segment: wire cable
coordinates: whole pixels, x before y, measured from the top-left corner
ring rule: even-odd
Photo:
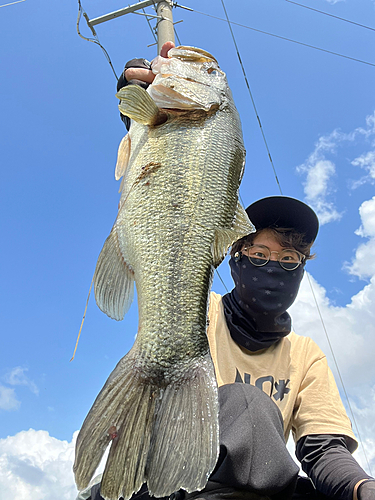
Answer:
[[[174,32],[179,45],[181,46],[182,45],[176,29],[174,26]]]
[[[224,0],[221,0],[222,5],[226,16],[226,18],[231,34],[236,50],[239,61],[241,66],[245,81],[246,85],[248,89],[251,100],[261,132],[266,148],[267,152],[274,174],[280,193],[283,194],[279,180],[276,171],[271,155],[265,135],[263,129],[261,122],[255,103],[246,74],[239,51],[234,35],[228,15],[225,7]]]
[[[370,27],[350,20],[322,11],[296,2],[292,0],[284,0],[288,2],[296,5],[325,15],[331,17],[350,23],[369,30],[375,31],[375,28]]]
[[[219,278],[225,289],[228,294],[229,292],[229,291],[219,272],[218,269],[215,269],[216,272]]]
[[[322,325],[324,331],[327,339],[328,343],[338,375],[346,398],[347,402],[356,430],[359,440],[360,441],[370,474],[372,477],[372,473],[370,465],[363,443],[353,411],[350,402],[340,370],[334,352],[323,318],[322,314],[320,310],[312,284],[310,278],[309,273],[306,273],[310,287],[314,300]]]
[[[247,29],[264,34],[287,41],[327,53],[340,57],[358,62],[364,64],[375,67],[375,63],[368,62],[357,58],[352,57],[322,48],[309,44],[302,42],[297,41],[283,36],[278,35],[251,27],[243,24],[232,21],[230,21],[230,25],[235,25]],[[219,17],[215,16],[199,11],[187,8],[176,3],[175,6],[183,8],[190,10],[198,14],[222,21],[227,22],[227,20]]]
[[[350,402],[340,370],[329,337],[320,309],[319,305],[316,298],[309,275],[307,274],[308,280],[310,287],[318,313],[328,342],[339,377],[352,417],[356,430],[358,437],[362,447],[363,453],[365,457],[370,475],[372,475],[371,468],[369,462],[358,426],[356,420],[354,413],[351,406]],[[221,0],[222,5],[225,13],[230,30],[236,49],[238,57],[244,76],[246,84],[249,90],[250,94],[259,123],[260,125],[260,121],[256,109],[254,101],[252,97],[245,70],[242,63],[238,48],[227,12],[225,7],[224,0]],[[277,177],[272,160],[269,154],[269,155],[274,172],[276,181],[282,194],[281,186]],[[262,130],[268,153],[269,153],[267,144]]]
[[[0,8],[3,7],[9,6],[12,5],[26,1],[27,0],[19,0],[9,3],[1,5],[0,4]]]
[[[152,28],[149,18],[152,17],[158,17],[156,16],[150,16],[150,15],[146,13],[145,9],[143,8],[142,10],[147,20],[149,27],[152,32],[155,42],[155,44],[148,45],[149,48],[152,45],[156,45],[157,43],[157,38],[155,32],[157,31],[156,28]],[[176,29],[174,25],[174,33],[179,44],[180,46],[181,44],[181,42]],[[156,7],[154,3],[154,9],[156,12]],[[137,12],[132,12],[133,14],[137,14]],[[142,0],[138,0],[139,3]]]
[[[146,17],[148,25],[151,31],[155,41],[157,44],[157,38],[155,32],[156,31],[152,28],[149,17]],[[145,15],[146,13],[146,12],[144,8],[142,10]],[[137,0],[140,1],[142,0]],[[155,5],[154,8],[155,10]]]
[[[90,24],[89,19],[87,13],[83,9],[81,4],[81,0],[78,0],[79,7],[77,21],[77,32],[80,37],[90,42],[97,44],[102,50],[115,76],[116,80],[119,80],[115,70],[113,66],[109,55],[105,48],[101,44],[95,31],[92,25]],[[82,35],[80,32],[79,26],[82,14],[83,15],[87,23],[93,34],[94,38],[88,38]]]

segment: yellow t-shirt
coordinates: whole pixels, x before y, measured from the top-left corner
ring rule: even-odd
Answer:
[[[225,319],[221,296],[211,292],[209,312],[208,339],[219,386],[236,382],[247,383],[258,387],[271,397],[282,413],[284,424],[284,433],[286,441],[291,430],[296,443],[304,435],[315,434],[339,434],[344,435],[356,441],[343,405],[333,376],[328,366],[326,357],[312,339],[298,335],[292,332],[270,347],[256,352],[252,352],[240,346],[232,339]]]

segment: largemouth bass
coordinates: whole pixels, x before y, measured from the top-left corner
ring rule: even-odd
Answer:
[[[216,464],[219,448],[217,386],[206,334],[208,298],[214,268],[222,261],[230,244],[255,230],[238,201],[238,189],[243,172],[245,155],[240,122],[225,76],[213,56],[203,50],[189,47],[170,49],[167,59],[158,58],[152,65],[157,77],[147,91],[137,86],[127,86],[118,93],[120,111],[132,119],[131,130],[120,144],[115,178],[123,177],[118,216],[100,254],[94,277],[96,301],[101,310],[116,320],[121,320],[130,306],[135,281],[138,296],[139,328],[134,346],[119,362],[96,399],[84,422],[77,440],[74,469],[78,489],[86,488],[110,441],[111,446],[101,484],[101,494],[105,499],[116,500],[122,496],[126,500],[146,482],[150,493],[157,497],[167,496],[182,488],[189,492],[203,489]]]

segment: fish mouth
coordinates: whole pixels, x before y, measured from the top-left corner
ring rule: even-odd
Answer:
[[[174,48],[173,48],[168,51],[168,57],[175,57],[185,61],[208,62],[212,61],[218,64],[218,63],[214,56],[208,52],[202,49],[196,47],[190,46],[179,46]]]

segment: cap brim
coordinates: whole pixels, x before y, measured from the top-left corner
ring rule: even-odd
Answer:
[[[272,227],[292,228],[304,235],[304,240],[309,244],[315,242],[319,227],[319,222],[316,214],[308,205],[294,198],[283,196],[271,196],[259,200],[250,205],[246,210],[247,214],[257,230]]]

